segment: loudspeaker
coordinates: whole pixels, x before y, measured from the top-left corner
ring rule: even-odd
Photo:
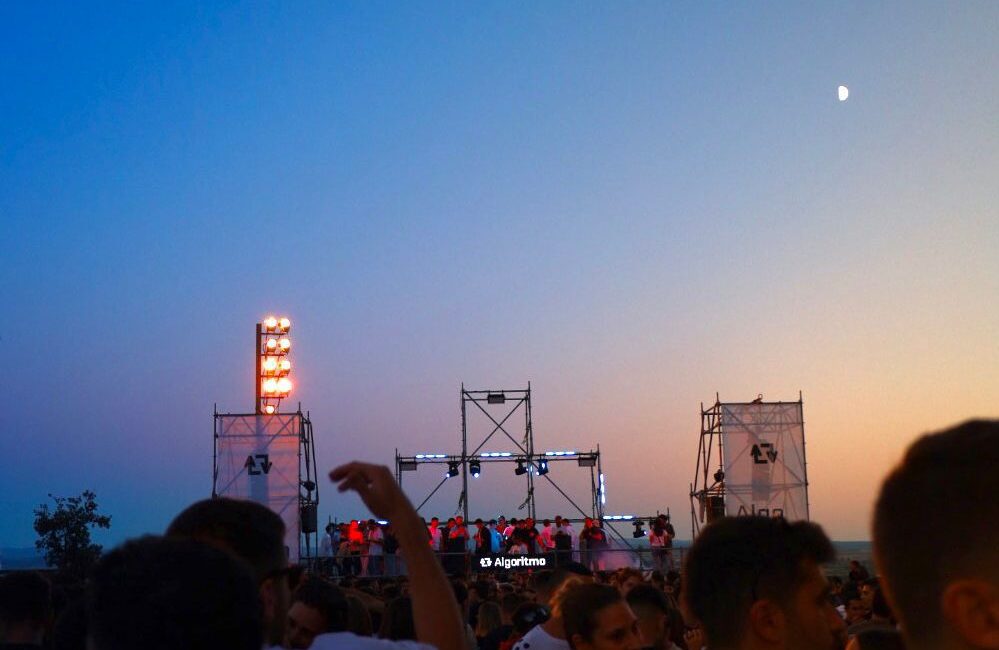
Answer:
[[[313,533],[317,532],[317,506],[314,504],[308,504],[301,507],[300,513],[301,529],[301,533]]]
[[[718,496],[708,496],[707,513],[707,522],[710,523],[725,516],[725,506],[724,497]]]

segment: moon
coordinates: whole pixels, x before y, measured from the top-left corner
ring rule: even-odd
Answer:
[[[849,89],[844,85],[840,85],[838,88],[838,97],[839,101],[843,102],[847,100],[849,96]]]

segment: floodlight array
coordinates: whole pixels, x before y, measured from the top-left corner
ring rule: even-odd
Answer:
[[[288,335],[291,324],[290,319],[286,317],[268,316],[258,325],[257,348],[260,389],[259,394],[258,411],[264,414],[272,414],[277,413],[281,400],[289,396],[294,386],[288,376],[293,368],[288,356],[291,348],[291,341]]]

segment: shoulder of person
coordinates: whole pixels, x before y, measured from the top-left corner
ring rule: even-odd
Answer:
[[[434,650],[434,646],[413,641],[400,641],[359,636],[351,632],[336,632],[319,635],[315,638],[311,648],[315,650],[349,650],[353,649],[364,650]]]

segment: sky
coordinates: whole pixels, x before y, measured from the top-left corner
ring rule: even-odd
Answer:
[[[389,3],[383,2],[146,4],[8,3],[0,7],[0,296],[7,316],[0,332],[5,408],[0,421],[0,547],[31,546],[33,509],[49,497],[94,490],[113,527],[96,535],[106,545],[162,529],[181,508],[211,493],[213,409],[240,413],[253,409],[253,324],[272,312],[292,318],[294,401],[312,415],[320,472],[353,458],[391,464],[394,453],[453,452],[460,448],[459,389],[532,388],[534,434],[538,448],[602,449],[609,513],[649,514],[669,508],[686,537],[702,402],[803,399],[812,515],[836,540],[865,539],[879,482],[916,436],[974,417],[999,417],[999,213],[999,3],[863,3]],[[472,488],[473,511],[517,516],[522,491],[508,468]],[[338,495],[321,484],[319,518],[367,515],[357,498]],[[589,499],[576,467],[564,464],[550,474],[584,503]],[[421,501],[438,476],[428,469],[406,477],[410,498]],[[445,485],[424,514],[452,515],[459,493]],[[538,488],[538,512],[568,514],[564,500]],[[840,83],[851,88],[848,102],[836,100]]]

